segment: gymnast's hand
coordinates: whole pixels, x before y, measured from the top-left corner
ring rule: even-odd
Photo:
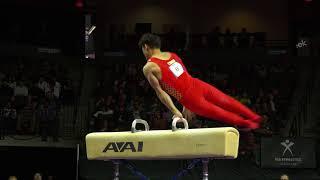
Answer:
[[[194,120],[195,114],[193,112],[188,109],[184,107],[183,106],[183,110],[182,113],[184,117],[187,121],[192,122],[193,118]]]
[[[177,111],[178,112],[175,112],[172,118],[172,119],[177,118],[183,118],[183,116],[181,112]]]

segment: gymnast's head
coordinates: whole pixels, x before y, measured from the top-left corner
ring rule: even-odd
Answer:
[[[138,44],[140,48],[141,48],[143,53],[146,58],[147,59],[151,58],[153,54],[160,51],[161,45],[161,41],[160,37],[154,34],[148,33],[145,34],[141,37]]]

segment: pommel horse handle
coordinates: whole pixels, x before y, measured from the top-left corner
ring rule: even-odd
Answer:
[[[187,130],[189,129],[188,123],[186,119],[182,118],[179,118],[177,117],[173,119],[172,124],[172,131],[176,131],[179,130],[176,126],[176,125],[178,122],[182,122],[184,125],[184,129]]]
[[[132,122],[131,131],[133,133],[135,133],[140,131],[142,130],[137,130],[136,128],[136,124],[143,124],[145,128],[145,131],[149,131],[150,128],[147,122],[147,121],[140,119],[136,119]]]

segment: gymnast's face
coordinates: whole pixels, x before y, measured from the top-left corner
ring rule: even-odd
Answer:
[[[151,58],[152,54],[152,50],[148,45],[144,44],[143,48],[142,46],[142,51],[146,59],[147,59]]]

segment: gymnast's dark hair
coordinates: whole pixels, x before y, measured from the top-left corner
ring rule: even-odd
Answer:
[[[145,44],[147,45],[151,48],[153,49],[156,48],[161,48],[161,41],[160,37],[154,34],[148,33],[144,34],[143,34],[139,41],[138,45],[141,49]]]

